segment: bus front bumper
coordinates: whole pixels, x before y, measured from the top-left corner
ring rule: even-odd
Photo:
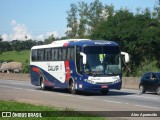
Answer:
[[[122,85],[122,81],[116,82],[118,83],[104,84],[94,84],[84,81],[81,83],[77,84],[77,88],[80,90],[94,90],[109,89],[116,89],[120,90]]]

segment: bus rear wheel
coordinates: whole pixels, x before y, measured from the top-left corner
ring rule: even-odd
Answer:
[[[72,94],[76,94],[77,92],[76,88],[75,90],[75,85],[73,81],[70,81],[69,88],[70,93]]]
[[[44,81],[43,77],[41,77],[40,80],[40,85],[42,90],[46,90],[45,82]]]

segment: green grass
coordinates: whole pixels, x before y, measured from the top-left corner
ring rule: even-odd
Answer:
[[[30,50],[24,50],[20,52],[19,53],[15,51],[13,51],[3,52],[1,56],[0,54],[0,61],[11,61],[20,62],[24,65],[27,58],[29,62],[30,58]]]
[[[13,101],[0,101],[0,111],[54,111],[56,112],[61,111],[66,112],[64,111],[69,111],[73,112],[73,110],[69,109],[59,109],[54,107],[42,106],[29,104],[25,103],[21,103]],[[52,118],[54,117],[50,117],[34,118],[17,118],[19,117],[15,118],[0,118],[2,120],[40,120],[38,119],[47,120],[65,120],[63,119],[72,120],[104,120],[104,118],[96,117],[85,117],[89,115],[86,114],[78,113],[76,113],[76,114],[77,117],[56,117]],[[93,116],[94,115],[90,115],[88,116]]]

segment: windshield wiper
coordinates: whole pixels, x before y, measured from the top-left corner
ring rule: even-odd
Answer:
[[[93,74],[93,77],[97,76],[99,74],[95,73],[97,74]]]

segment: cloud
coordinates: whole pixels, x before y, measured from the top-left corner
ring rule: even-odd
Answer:
[[[7,34],[3,34],[1,37],[3,38],[3,41],[8,41],[9,37]]]
[[[10,24],[11,24],[12,30],[12,34],[7,35],[9,34],[3,34],[2,37],[4,41],[18,40],[22,40],[31,39],[32,37],[32,35],[28,32],[27,27],[23,24],[17,23],[16,20],[12,20]]]
[[[32,34],[29,32],[28,31],[28,30],[25,24],[17,23],[17,22],[16,20],[12,20],[10,24],[12,28],[12,34],[2,34],[2,37],[4,41],[19,40],[26,40],[28,39],[39,40],[43,41],[47,38],[52,35],[54,35],[54,37],[58,37],[58,32],[56,31],[48,32],[36,35]]]

